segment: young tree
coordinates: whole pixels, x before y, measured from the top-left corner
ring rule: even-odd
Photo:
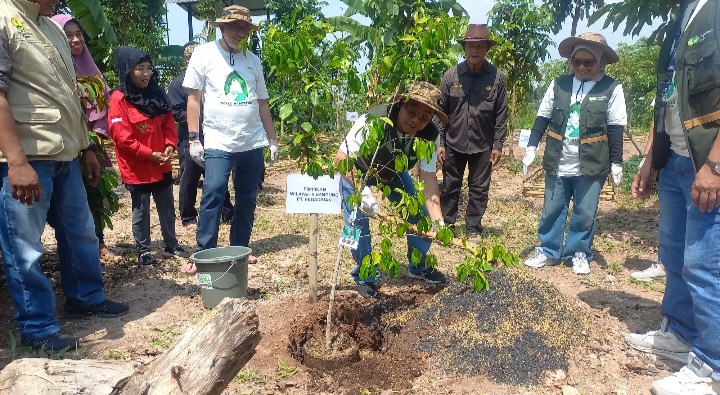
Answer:
[[[545,8],[536,6],[533,0],[497,0],[490,12],[491,31],[498,44],[490,50],[489,57],[493,63],[506,73],[508,90],[511,98],[510,102],[509,141],[513,142],[513,131],[515,127],[518,107],[518,100],[522,100],[534,82],[541,79],[539,64],[550,56],[547,48],[554,44],[550,37],[554,21],[550,12]],[[510,157],[512,158],[512,144],[510,144]]]
[[[617,52],[620,59],[617,63],[607,66],[607,72],[622,83],[626,99],[630,125],[635,128],[648,129],[651,121],[653,112],[650,105],[655,92],[657,79],[656,70],[656,65],[660,50],[659,46],[650,44],[647,38],[642,38],[633,44],[620,43]]]
[[[545,0],[543,6],[548,8],[553,15],[555,23],[553,29],[553,33],[557,34],[561,29],[563,24],[568,17],[572,17],[571,36],[577,36],[577,26],[579,21],[590,17],[592,11],[604,5],[604,0]]]
[[[613,30],[617,30],[622,23],[625,23],[624,35],[638,35],[645,25],[657,26],[655,30],[650,36],[648,40],[652,43],[657,43],[661,42],[668,28],[668,24],[670,17],[675,15],[680,8],[680,3],[687,4],[687,0],[627,0],[605,5],[592,14],[588,20],[589,24],[593,24],[605,15],[605,21],[603,28],[613,25]],[[652,20],[659,18],[662,22],[658,24]]]

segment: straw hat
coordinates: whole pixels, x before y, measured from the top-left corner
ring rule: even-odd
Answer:
[[[214,21],[209,22],[210,25],[216,27],[224,23],[231,23],[240,20],[249,23],[252,30],[257,30],[258,26],[252,22],[249,9],[245,7],[240,6],[236,5],[232,5],[223,9],[221,13],[219,18]]]
[[[443,124],[447,124],[448,120],[448,116],[442,111],[438,103],[440,100],[442,95],[439,89],[433,85],[427,82],[419,81],[420,82],[415,82],[406,87],[406,91],[391,98],[390,102],[398,102],[402,101],[413,100],[430,107],[434,110],[435,114]]]
[[[488,49],[497,44],[495,40],[490,39],[490,32],[486,24],[470,24],[464,38],[458,39],[458,42],[463,45],[468,42],[487,42]]]
[[[568,37],[559,44],[558,49],[559,54],[565,58],[569,58],[572,56],[574,48],[577,44],[584,43],[600,46],[604,51],[606,59],[606,64],[614,63],[618,61],[619,57],[613,48],[608,45],[604,36],[598,33],[590,32],[580,34],[579,36]]]

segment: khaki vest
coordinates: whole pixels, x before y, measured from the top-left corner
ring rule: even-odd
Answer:
[[[396,128],[385,124],[385,132],[384,136],[378,145],[377,151],[370,157],[363,157],[359,155],[355,162],[356,167],[366,173],[370,163],[376,171],[374,176],[377,180],[386,184],[398,176],[394,169],[395,158],[404,153],[408,159],[408,170],[413,168],[418,161],[417,155],[414,148],[415,137],[434,142],[439,134],[439,130],[431,120],[425,128],[417,132],[414,136],[398,137],[398,132]],[[395,123],[397,119],[397,113],[400,107],[399,103],[393,107],[392,113],[389,112],[390,105],[379,105],[370,109],[368,113],[380,117],[388,117]]]
[[[579,124],[580,130],[580,144],[579,148],[580,170],[583,175],[591,177],[606,175],[610,172],[609,151],[607,132],[607,113],[609,105],[609,100],[618,82],[609,76],[605,76],[597,82],[586,96],[581,104]],[[550,125],[543,160],[543,168],[550,174],[557,174],[571,103],[573,76],[567,75],[556,78],[554,86],[554,101]]]
[[[84,114],[77,91],[74,65],[65,34],[57,23],[44,16],[38,16],[39,8],[38,4],[22,0],[0,0],[0,28],[9,40],[9,52],[13,66],[8,90],[6,94],[15,122],[15,127],[28,160],[48,160],[69,161],[76,157],[81,150],[88,147],[89,140],[83,118]],[[7,160],[0,152],[0,161]]]

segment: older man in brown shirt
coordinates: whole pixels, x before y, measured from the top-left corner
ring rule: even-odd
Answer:
[[[464,38],[457,41],[463,46],[466,60],[444,73],[441,85],[442,98],[441,108],[450,118],[442,136],[442,145],[439,149],[438,157],[442,165],[444,190],[441,195],[441,207],[445,223],[449,225],[455,224],[458,212],[458,206],[463,177],[467,165],[469,171],[468,181],[469,191],[469,199],[466,212],[466,233],[469,238],[478,237],[483,230],[482,218],[487,207],[489,189],[492,167],[498,163],[502,155],[502,149],[506,135],[508,113],[507,108],[506,83],[504,73],[485,60],[487,50],[497,43],[490,39],[490,32],[486,25],[471,24]]]

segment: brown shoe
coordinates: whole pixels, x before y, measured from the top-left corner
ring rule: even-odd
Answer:
[[[115,254],[102,242],[99,246],[99,250],[100,260],[101,260],[107,263],[119,263],[123,261],[123,257]]]

